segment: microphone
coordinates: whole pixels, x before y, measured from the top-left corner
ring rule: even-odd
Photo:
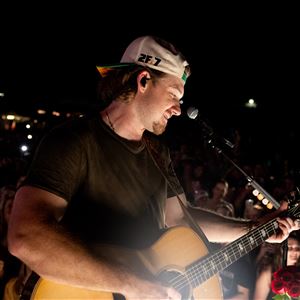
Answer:
[[[194,107],[189,107],[187,110],[187,114],[189,118],[194,119],[196,119],[198,116],[198,112],[200,111],[196,108]]]
[[[189,107],[187,110],[187,114],[189,118],[194,120],[198,121],[198,122],[202,127],[206,134],[208,134],[208,136],[212,136],[214,133],[212,128],[202,119],[198,116],[199,110],[197,108],[193,107]]]
[[[206,136],[210,138],[209,144],[210,143],[213,141],[211,140],[213,136],[217,137],[216,136],[212,127],[207,124],[203,119],[199,117],[199,111],[197,108],[193,107],[189,107],[187,110],[187,114],[190,119],[198,121],[199,124],[201,125],[202,129]],[[224,138],[222,138],[222,139],[227,146],[231,148],[234,148],[234,145],[228,140]]]

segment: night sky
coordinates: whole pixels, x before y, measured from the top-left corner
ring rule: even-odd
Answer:
[[[297,103],[300,97],[299,86],[299,45],[298,21],[279,14],[258,14],[252,17],[241,14],[234,18],[224,14],[220,19],[218,14],[212,18],[201,19],[205,14],[204,10],[200,15],[191,17],[187,14],[182,22],[178,22],[178,17],[170,15],[170,19],[138,18],[134,14],[131,21],[116,24],[112,25],[115,19],[110,19],[110,24],[100,20],[91,31],[86,32],[80,25],[53,29],[51,26],[40,33],[35,25],[27,29],[18,28],[17,35],[9,36],[0,57],[0,87],[5,93],[5,98],[0,98],[1,110],[25,113],[37,108],[48,107],[59,110],[84,110],[97,106],[95,99],[95,64],[108,64],[118,62],[127,45],[136,37],[147,34],[157,35],[174,43],[184,54],[191,65],[192,75],[187,81],[184,98],[182,119],[186,117],[185,113],[186,107],[193,106],[199,107],[200,115],[209,121],[211,125],[222,133],[224,129],[242,128],[246,135],[258,136],[261,143],[260,147],[268,148],[270,144],[285,148],[284,140],[273,142],[280,136],[293,136],[293,144],[286,147],[294,147],[299,135],[298,114]],[[252,97],[257,103],[257,109],[244,108],[244,105]]]
[[[95,64],[104,64],[118,62],[128,43],[136,37],[146,34],[154,34],[170,40],[182,50],[192,67],[192,75],[188,81],[184,101],[198,106],[202,111],[210,113],[220,110],[220,115],[233,113],[250,98],[254,98],[258,104],[258,109],[266,113],[266,118],[275,113],[279,123],[282,117],[286,120],[297,116],[293,108],[299,97],[299,50],[298,41],[293,24],[284,26],[279,22],[275,24],[255,25],[255,20],[245,20],[242,27],[239,21],[216,25],[208,23],[203,29],[193,18],[193,25],[183,28],[181,24],[173,25],[167,23],[162,26],[140,26],[125,24],[119,28],[108,31],[104,28],[96,32],[95,38],[84,36],[81,31],[76,37],[76,32],[63,30],[57,35],[58,28],[52,33],[51,29],[40,34],[33,32],[20,33],[11,44],[9,39],[0,60],[0,88],[6,90],[7,96],[2,103],[6,105],[16,103],[20,106],[37,103],[62,104],[80,103],[88,105],[88,101],[95,101],[91,89],[94,84]]]

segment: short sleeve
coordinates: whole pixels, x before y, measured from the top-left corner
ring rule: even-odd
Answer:
[[[68,128],[57,128],[53,130],[43,138],[37,148],[25,180],[23,185],[29,185],[41,188],[53,193],[69,201],[80,185],[81,178],[85,172],[85,162],[84,158],[85,154],[84,148],[78,136]]]

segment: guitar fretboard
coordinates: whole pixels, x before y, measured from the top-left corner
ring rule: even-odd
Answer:
[[[209,279],[214,275],[223,270],[236,261],[260,245],[267,239],[276,232],[278,225],[277,221],[273,220],[267,223],[260,226],[254,229],[247,234],[238,239],[216,252],[211,255],[208,255],[203,257],[197,261],[194,262],[186,268],[186,276],[188,277],[189,281],[193,288],[198,287],[202,283]]]

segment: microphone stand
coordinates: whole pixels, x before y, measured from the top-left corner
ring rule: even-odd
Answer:
[[[268,199],[273,205],[277,210],[280,206],[280,205],[266,190],[261,187],[261,185],[252,178],[230,158],[223,152],[223,150],[214,143],[212,134],[209,134],[208,144],[218,153],[216,154],[220,154],[236,168],[244,175],[248,182],[253,188],[257,190]],[[222,138],[222,139],[219,140],[224,140],[224,142],[227,146],[226,140]]]
[[[251,177],[241,168],[230,158],[223,152],[223,150],[214,143],[214,138],[215,134],[211,132],[211,127],[209,132],[205,132],[205,126],[204,128],[204,136],[207,140],[207,143],[218,153],[216,154],[220,154],[236,168],[244,175],[248,182],[253,188],[257,190],[268,199],[273,205],[277,210],[280,206],[280,205],[266,190]],[[282,258],[282,267],[285,267],[287,263],[287,256],[288,246],[287,239],[282,242],[283,257]],[[228,144],[227,140],[223,138],[219,139],[217,139],[223,141],[226,145],[232,148],[232,146]]]
[[[204,134],[204,138],[207,139],[209,145],[219,154],[220,154],[236,168],[244,175],[250,185],[260,193],[266,197],[273,205],[277,210],[280,206],[280,204],[264,189],[251,177],[223,152],[223,150],[214,143],[214,138],[216,138],[232,149],[235,146],[231,142],[224,138],[221,138],[216,135],[211,127],[203,120],[203,119],[199,118],[197,119],[201,126],[202,130]],[[283,254],[282,267],[286,266],[287,260],[287,255],[288,247],[287,238],[282,244]],[[190,119],[196,119],[198,116],[198,109],[194,108],[195,107],[191,107],[187,109],[187,114]]]

